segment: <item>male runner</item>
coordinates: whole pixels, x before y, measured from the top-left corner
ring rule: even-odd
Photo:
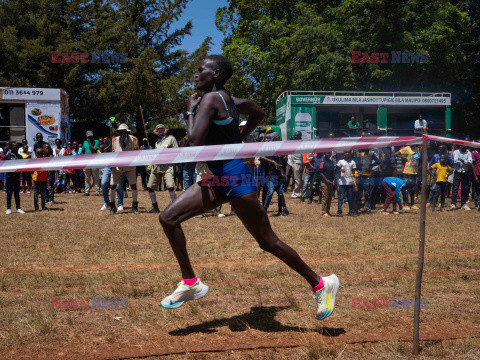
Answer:
[[[312,288],[317,305],[316,318],[320,320],[326,318],[333,312],[339,284],[337,276],[333,274],[327,277],[320,277],[306,264],[294,250],[280,240],[273,231],[266,213],[256,196],[256,186],[249,181],[242,181],[242,173],[244,179],[251,179],[251,172],[241,159],[233,160],[207,161],[209,168],[217,179],[223,176],[229,180],[227,185],[212,181],[196,183],[185,191],[160,214],[159,219],[181,268],[182,280],[176,290],[161,302],[162,306],[169,308],[177,308],[189,300],[197,299],[206,295],[209,288],[196,277],[191,265],[186,247],[186,239],[181,226],[183,221],[212,209],[226,202],[230,203],[239,218],[258,243],[260,248],[273,254],[306,279]],[[264,117],[264,113],[252,100],[232,98],[223,86],[232,74],[232,67],[228,58],[218,55],[209,55],[200,63],[195,80],[197,89],[205,94],[201,97],[194,93],[188,100],[188,127],[187,132],[192,146],[240,143],[254,130]],[[248,115],[247,123],[241,133],[239,129],[239,113]]]

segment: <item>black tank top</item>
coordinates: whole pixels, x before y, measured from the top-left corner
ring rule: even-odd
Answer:
[[[231,117],[227,105],[224,98],[220,92],[216,92],[221,98],[225,106],[227,112],[228,118],[223,120],[213,120],[213,121],[206,138],[205,145],[212,145],[229,144],[242,143],[239,128],[239,114],[232,98],[229,96],[230,103],[233,113]],[[208,168],[212,171],[227,163],[232,160],[221,160],[217,161],[207,161]]]

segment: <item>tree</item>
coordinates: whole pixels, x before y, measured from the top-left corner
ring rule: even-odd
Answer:
[[[343,90],[388,91],[452,91],[455,100],[467,101],[480,92],[472,75],[478,68],[478,50],[460,45],[465,43],[472,44],[479,39],[472,30],[478,26],[478,6],[468,11],[445,0],[416,0],[396,2],[387,0],[352,0],[323,2],[302,0],[293,1],[271,0],[231,0],[229,6],[217,10],[217,28],[225,33],[223,52],[233,61],[236,73],[230,84],[232,91],[240,96],[252,97],[262,105],[268,113],[270,121],[274,121],[275,100],[280,93],[286,90]],[[385,52],[398,51],[416,53],[428,53],[428,63],[396,64],[352,64],[351,51],[374,52]],[[476,59],[477,65],[473,65],[472,58]]]
[[[93,127],[98,123],[108,123],[109,116],[115,116],[121,122],[125,122],[138,133],[144,133],[139,110],[140,104],[143,108],[146,122],[177,115],[184,110],[186,95],[192,91],[194,71],[200,59],[205,56],[212,41],[208,36],[199,48],[191,54],[177,48],[185,37],[191,35],[192,23],[188,21],[182,29],[173,28],[189,0],[168,0],[164,1],[140,0],[110,0],[104,1],[82,0],[6,0],[0,8],[0,85],[5,86],[56,87],[65,89],[70,97],[71,118],[78,122],[90,122]],[[89,53],[89,63],[51,63],[52,51],[59,51],[66,54],[79,53]],[[120,54],[126,54],[127,62],[109,61],[92,62],[93,53],[112,59]]]

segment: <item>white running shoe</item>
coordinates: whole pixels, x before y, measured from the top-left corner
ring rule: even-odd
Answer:
[[[324,287],[320,290],[314,293],[313,296],[315,300],[317,305],[317,309],[315,318],[318,320],[322,320],[326,318],[332,314],[334,310],[335,306],[335,298],[339,288],[339,281],[338,277],[334,274],[327,277],[322,277],[324,283]]]
[[[462,206],[463,211],[464,210],[468,210],[467,211],[472,209],[467,205],[466,204]]]
[[[117,209],[117,211],[123,211],[124,210],[123,206],[118,206]]]
[[[453,211],[451,210],[456,210],[456,205],[455,204],[451,204],[450,210]]]
[[[12,209],[7,209],[6,211],[6,215],[8,215],[12,213],[11,210]]]
[[[25,212],[21,209],[17,209],[17,211],[16,212],[21,214],[25,214]]]
[[[108,207],[108,206],[104,204],[101,208],[100,210],[102,211],[107,209]]]
[[[183,280],[179,283],[177,289],[169,296],[168,296],[161,301],[161,305],[166,308],[177,308],[181,306],[186,302],[190,300],[198,299],[203,297],[207,294],[209,287],[205,285],[198,279],[196,283],[192,286],[185,285]]]
[[[217,215],[219,218],[223,218],[227,216],[226,215],[222,213],[220,213]]]

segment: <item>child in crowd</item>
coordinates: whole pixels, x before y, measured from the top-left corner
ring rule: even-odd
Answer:
[[[449,175],[453,172],[451,167],[447,163],[447,156],[443,154],[440,157],[440,162],[435,164],[431,165],[429,171],[432,176],[436,177],[436,184],[435,191],[432,202],[432,211],[435,211],[435,207],[438,200],[439,194],[441,199],[441,206],[440,210],[442,210],[444,206],[445,202],[446,189]],[[435,170],[435,174],[433,171],[431,170]]]
[[[57,193],[61,193],[65,191],[65,184],[63,178],[63,174],[58,174],[58,175],[57,179],[54,184],[56,194]]]
[[[385,215],[389,215],[387,210],[391,202],[393,203],[393,214],[398,214],[396,207],[398,202],[400,211],[402,209],[402,205],[401,201],[400,194],[402,194],[404,198],[404,202],[407,203],[407,196],[406,181],[402,179],[395,177],[385,177],[382,183],[386,193],[386,199],[382,210],[380,211]]]
[[[46,195],[47,187],[48,175],[47,171],[35,171],[32,176],[34,187],[34,203],[35,211],[38,212],[40,211],[38,203],[38,197],[40,194],[41,200],[42,210],[48,210],[45,205],[46,201]],[[45,157],[45,152],[43,148],[37,148],[36,153],[36,157],[39,158]]]

